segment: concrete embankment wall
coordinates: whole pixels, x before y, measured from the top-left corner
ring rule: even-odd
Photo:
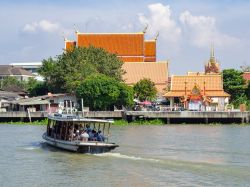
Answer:
[[[250,112],[213,112],[179,111],[172,111],[168,112],[164,111],[90,111],[88,112],[84,112],[83,116],[91,118],[103,118],[124,119],[130,121],[138,119],[164,119],[167,124],[174,123],[232,123],[250,123]],[[26,112],[18,112],[15,111],[11,112],[0,112],[0,121],[4,122],[15,121],[29,121],[29,114]],[[48,114],[45,112],[31,112],[30,115],[32,121],[46,118]],[[82,115],[82,112],[78,112],[78,115]]]

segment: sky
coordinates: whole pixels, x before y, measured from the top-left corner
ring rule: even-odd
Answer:
[[[7,64],[19,62],[35,62],[40,61],[49,57],[55,57],[63,52],[64,44],[63,36],[71,40],[75,40],[74,26],[81,32],[92,32],[97,33],[106,32],[141,32],[148,24],[148,29],[146,33],[146,39],[153,39],[159,31],[159,36],[157,42],[157,61],[170,61],[169,70],[170,74],[180,75],[185,74],[189,71],[204,71],[204,64],[209,60],[211,44],[213,43],[215,50],[215,57],[219,62],[222,69],[231,68],[239,69],[243,65],[250,65],[250,1],[246,0],[157,0],[87,0],[76,0],[72,1],[64,0],[1,0],[0,3],[0,64]]]

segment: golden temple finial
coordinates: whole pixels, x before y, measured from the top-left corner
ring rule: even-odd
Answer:
[[[76,34],[79,33],[79,32],[75,24],[74,25],[74,29]]]
[[[144,35],[145,34],[148,28],[148,24],[147,23],[144,29],[143,30]]]
[[[159,36],[159,31],[158,31],[155,37],[155,40],[157,40]]]
[[[211,59],[215,57],[214,54],[214,43],[212,41],[211,45],[211,49],[210,56]]]
[[[68,40],[65,36],[64,31],[61,35],[65,42]]]

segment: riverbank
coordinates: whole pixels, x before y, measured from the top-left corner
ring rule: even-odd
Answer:
[[[128,122],[128,121],[121,119],[117,119],[119,120],[114,120],[113,126],[114,125],[119,126],[136,125],[164,125],[165,123],[164,121],[160,119],[146,120],[136,120],[132,122]],[[47,119],[42,119],[44,120],[38,120],[31,122],[26,122],[18,121],[12,122],[14,121],[8,122],[0,122],[0,124],[4,124],[17,125],[47,125],[48,121]]]
[[[123,120],[129,121],[127,122],[119,122],[118,124],[128,123],[131,124],[145,124],[141,120],[149,121],[149,124],[151,124],[151,119],[152,121],[156,120],[156,123],[165,124],[181,124],[185,123],[192,124],[201,124],[206,123],[204,124],[217,123],[229,124],[236,123],[236,124],[243,123],[250,123],[250,111],[245,112],[235,111],[225,111],[221,112],[217,111],[209,112],[210,111],[205,112],[197,111],[88,111],[83,113],[79,112],[73,114],[83,116],[87,118],[108,119]],[[48,114],[47,112],[41,112],[41,111],[29,113],[25,112],[13,111],[4,112],[0,113],[0,122],[6,122],[15,121],[17,122],[22,121],[26,122],[31,120],[34,121],[43,120],[47,118]],[[158,121],[159,118],[163,123]],[[155,122],[152,123],[155,124]]]
[[[167,124],[164,120],[160,119],[153,119],[149,120],[143,119],[138,119],[134,121],[130,122],[127,121],[122,119],[115,119],[113,125],[118,126],[129,126],[134,125],[141,126],[154,125],[158,126],[167,125],[171,126],[172,125],[195,125],[193,124],[187,123],[171,124]],[[44,120],[38,120],[31,122],[26,122],[18,121],[12,122],[14,121],[6,122],[0,122],[0,125],[6,124],[11,125],[47,125],[48,121],[47,119],[42,119]],[[206,124],[202,123],[196,123],[196,125],[216,126],[225,125],[232,125],[245,126],[249,126],[250,124],[250,123],[233,123],[229,124],[219,123],[210,123]]]

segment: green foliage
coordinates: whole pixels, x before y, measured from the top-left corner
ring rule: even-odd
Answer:
[[[15,88],[25,89],[25,83],[24,81],[20,81],[15,77],[8,76],[2,80],[1,81],[1,89],[5,90],[11,87],[17,87]]]
[[[245,82],[244,78],[242,76],[242,72],[234,69],[226,69],[224,70],[223,71],[223,82],[224,90],[231,95],[231,101],[233,102],[237,100],[241,97],[245,95],[245,88],[246,90]]]
[[[45,83],[45,82],[38,81],[33,78],[29,78],[28,81],[19,81],[17,78],[13,77],[6,77],[5,79],[1,80],[1,89],[6,90],[12,90],[13,86],[16,89],[20,89],[28,92],[30,97],[34,96],[43,95],[47,94],[48,91],[47,86]]]
[[[46,95],[48,93],[48,89],[46,83],[44,82],[38,81],[33,78],[29,78],[27,83],[26,86],[28,92],[30,97],[38,96],[42,95]]]
[[[123,83],[117,83],[117,85],[119,89],[120,93],[118,98],[115,104],[115,106],[119,107],[123,106],[130,107],[134,104],[133,98],[134,100],[134,92],[133,88]]]
[[[245,94],[243,94],[239,96],[230,102],[235,106],[233,107],[237,108],[241,105],[239,104],[245,104],[247,107],[249,100],[248,102],[247,98]]]
[[[141,101],[149,100],[153,100],[156,96],[157,92],[157,90],[155,86],[154,82],[153,82],[149,79],[145,78],[143,79],[142,79],[134,85],[134,91],[137,98]]]
[[[163,125],[166,123],[163,120],[159,119],[138,119],[134,121],[130,122],[129,122],[125,120],[121,119],[122,120],[116,120],[114,121],[114,125],[120,126],[133,125]]]
[[[248,99],[249,101],[250,99],[250,82],[249,80],[247,86],[246,91],[246,95]]]
[[[59,56],[55,59],[50,58],[46,60],[43,60],[43,65],[39,71],[40,74],[45,77],[45,80],[49,88],[49,90],[57,93],[60,92],[74,92],[81,82],[91,75],[98,73],[106,75],[112,77],[116,80],[122,81],[122,75],[124,72],[122,69],[123,62],[117,58],[116,54],[111,54],[107,52],[103,49],[90,46],[91,47],[85,48],[75,48],[71,51],[65,52]]]
[[[47,125],[48,123],[48,119],[46,118],[42,120],[31,121],[33,122],[26,122],[18,121],[12,122],[14,121],[6,122],[0,122],[0,124],[4,124],[19,125]]]
[[[100,74],[96,74],[88,77],[77,87],[76,93],[79,98],[83,98],[84,102],[84,105],[90,107],[91,110],[109,110],[113,109],[113,106],[120,106],[122,105],[127,106],[131,106],[133,103],[133,89],[128,86],[124,84],[113,78],[111,78],[105,75]]]

